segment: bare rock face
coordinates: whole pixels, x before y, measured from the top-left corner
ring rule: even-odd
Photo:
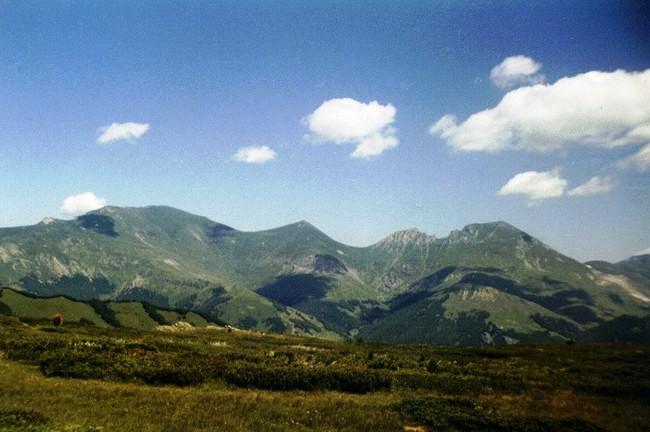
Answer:
[[[403,280],[394,272],[389,273],[385,274],[378,278],[374,282],[375,286],[384,292],[391,292],[395,288],[403,284]]]
[[[436,240],[435,235],[428,235],[415,228],[410,228],[410,229],[398,231],[391,234],[379,242],[377,245],[390,248],[398,248],[410,245],[425,246]]]
[[[344,263],[337,258],[331,255],[310,255],[297,261],[284,263],[283,269],[288,272],[295,273],[327,273],[344,274],[348,272],[348,269]]]

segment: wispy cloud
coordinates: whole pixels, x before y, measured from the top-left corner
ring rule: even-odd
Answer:
[[[490,77],[491,81],[498,87],[504,89],[510,88],[521,85],[529,85],[543,83],[545,79],[544,75],[538,73],[542,65],[531,58],[523,55],[518,55],[505,58],[501,63],[497,65],[491,70]]]
[[[646,144],[636,153],[626,158],[619,162],[619,167],[624,168],[632,168],[642,172],[650,170],[650,144]],[[648,135],[650,135],[650,131],[648,131]]]
[[[383,105],[376,101],[365,103],[349,98],[339,98],[325,101],[312,113],[303,119],[311,132],[307,137],[312,140],[322,142],[330,142],[336,144],[353,144],[357,146],[350,156],[354,158],[368,159],[379,155],[386,151],[399,145],[399,141],[396,136],[396,131],[391,125],[395,120],[396,110],[394,106],[390,104]]]
[[[609,176],[602,177],[600,176],[595,176],[586,182],[570,190],[567,194],[570,196],[588,196],[605,193],[611,191],[614,186],[614,181],[613,177]]]
[[[238,150],[233,157],[234,160],[241,162],[253,164],[263,164],[273,160],[276,156],[276,152],[269,147],[265,145],[263,146],[257,146],[243,147]]]
[[[98,130],[100,134],[97,140],[98,143],[105,144],[115,141],[122,140],[133,142],[146,133],[150,127],[148,123],[141,123],[128,122],[124,123],[113,123],[110,125],[99,128]]]
[[[87,212],[98,209],[106,205],[106,199],[97,197],[92,191],[69,196],[63,200],[61,207],[61,212],[67,215],[75,216],[87,213]]]

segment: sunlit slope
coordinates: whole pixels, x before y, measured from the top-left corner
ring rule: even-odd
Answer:
[[[351,247],[334,240],[305,221],[262,232],[244,232],[170,207],[155,206],[139,208],[106,207],[70,221],[48,219],[34,226],[0,229],[0,284],[42,295],[63,294],[80,299],[142,300],[163,307],[194,309],[242,327],[277,332],[348,338],[360,332],[376,339],[391,339],[395,333],[391,322],[415,324],[407,311],[416,308],[419,325],[399,334],[411,341],[436,341],[431,325],[468,316],[488,317],[479,322],[498,327],[503,334],[483,337],[483,324],[472,327],[472,337],[452,336],[465,341],[504,341],[505,335],[514,340],[565,338],[622,315],[642,316],[649,313],[643,262],[632,262],[635,278],[632,285],[621,283],[614,269],[582,264],[557,252],[526,233],[504,222],[469,225],[441,239],[412,229],[396,232],[374,245],[363,248]],[[418,300],[397,308],[396,302],[415,293]],[[441,309],[443,313],[424,314],[427,308]],[[554,324],[570,330],[556,331]],[[444,280],[436,279],[447,270]]]
[[[161,325],[170,325],[182,321],[198,327],[204,327],[210,325],[223,326],[223,322],[204,316],[192,311],[165,309],[146,303],[131,301],[122,302],[93,300],[89,301],[77,300],[64,296],[40,297],[3,287],[0,291],[0,315],[12,315],[28,321],[51,321],[54,315],[62,315],[64,323],[75,323],[103,327],[121,327],[142,330],[150,330]]]
[[[144,300],[163,306],[191,308],[246,326],[254,326],[264,329],[312,334],[328,334],[321,323],[311,317],[277,304],[249,289],[249,280],[255,280],[260,268],[267,268],[253,253],[247,263],[240,259],[241,251],[237,241],[248,239],[246,233],[238,233],[226,226],[168,207],[123,208],[107,207],[71,221],[50,221],[33,226],[0,230],[1,247],[0,280],[3,284],[41,294],[64,294],[83,299],[95,298]]]

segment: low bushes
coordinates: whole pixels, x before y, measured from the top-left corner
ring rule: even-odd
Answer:
[[[163,339],[153,343],[142,340],[121,341],[105,337],[86,340],[76,338],[65,340],[66,334],[55,337],[32,337],[0,342],[0,348],[8,353],[9,358],[38,364],[45,375],[75,378],[92,378],[109,380],[142,382],[147,384],[188,386],[210,381],[221,381],[235,386],[273,390],[333,390],[354,393],[363,393],[385,390],[434,390],[442,394],[459,395],[476,395],[488,390],[520,393],[540,384],[528,384],[521,376],[499,369],[492,370],[478,364],[467,363],[462,366],[446,361],[423,360],[411,368],[402,368],[402,364],[413,363],[399,361],[391,355],[369,355],[361,356],[357,353],[340,353],[339,361],[332,361],[330,352],[308,351],[293,352],[286,347],[276,351],[237,349],[216,352],[188,343],[179,337],[178,341]],[[564,387],[573,387],[580,392],[580,385],[565,381]],[[595,391],[593,385],[588,389],[593,393],[607,393],[603,391]],[[583,380],[582,385],[593,384],[588,380]],[[607,381],[602,384],[614,385]]]
[[[39,365],[45,375],[74,378],[89,378],[160,385],[190,386],[212,381],[239,387],[273,390],[329,390],[357,393],[380,391],[434,391],[438,394],[468,397],[491,392],[517,394],[533,391],[571,390],[577,393],[649,399],[650,383],[647,377],[647,362],[645,349],[623,345],[617,346],[614,358],[610,346],[555,345],[508,347],[450,347],[406,346],[331,342],[239,332],[200,331],[178,334],[166,334],[119,329],[103,329],[95,327],[54,327],[50,325],[29,326],[3,318],[0,322],[0,350],[10,359]]]
[[[389,389],[391,384],[391,377],[387,374],[364,369],[342,369],[329,367],[309,368],[300,366],[286,367],[240,366],[228,367],[224,372],[223,377],[226,382],[242,387],[250,387],[271,390],[333,390],[354,393],[364,393]]]
[[[30,339],[26,340],[6,340],[4,344],[0,339],[0,348],[7,353],[9,359],[23,361],[29,363],[38,363],[40,360],[42,355],[47,352],[55,352],[65,348],[68,345],[64,342],[56,339],[51,340],[45,339]]]
[[[601,428],[585,420],[577,418],[507,417],[502,417],[486,412],[473,402],[466,399],[448,399],[428,396],[417,398],[405,399],[391,407],[396,411],[412,421],[425,424],[436,430],[448,430],[510,432],[600,432]]]
[[[163,385],[169,384],[183,386],[199,384],[211,380],[220,380],[236,386],[273,390],[335,390],[354,393],[366,393],[390,388],[391,378],[389,374],[363,369],[345,369],[329,367],[310,368],[298,365],[290,366],[272,366],[261,364],[223,362],[218,358],[195,355],[183,356],[164,353],[142,353],[138,355],[106,352],[100,353],[77,352],[68,350],[44,353],[40,359],[40,368],[45,375],[73,378],[92,378],[122,381],[140,381],[148,384]]]
[[[31,426],[44,425],[50,421],[46,416],[39,412],[31,410],[13,409],[0,409],[0,429],[9,428],[17,428]]]

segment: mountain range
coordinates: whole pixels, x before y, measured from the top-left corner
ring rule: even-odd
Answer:
[[[397,232],[369,247],[353,247],[337,242],[306,221],[264,231],[246,232],[171,207],[150,206],[141,208],[105,207],[68,221],[48,218],[33,226],[0,229],[0,286],[43,296],[62,295],[81,300],[143,301],[161,307],[193,310],[240,327],[267,331],[335,338],[362,338],[375,341],[459,344],[466,343],[503,343],[557,341],[579,339],[642,339],[647,337],[650,308],[650,255],[638,256],[616,263],[597,261],[581,263],[556,251],[534,237],[505,222],[473,224],[452,232],[442,239],[411,229]]]

